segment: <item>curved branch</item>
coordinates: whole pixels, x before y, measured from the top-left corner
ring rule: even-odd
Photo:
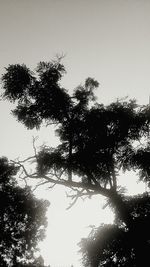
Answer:
[[[78,198],[83,196],[87,196],[91,197],[93,195],[101,195],[110,199],[112,204],[116,211],[119,219],[123,220],[127,226],[131,225],[131,221],[132,221],[131,217],[123,198],[114,188],[110,188],[110,189],[103,187],[98,183],[92,183],[77,182],[73,180],[64,179],[59,177],[54,174],[56,173],[50,173],[46,175],[39,175],[39,174],[35,172],[31,174],[29,173],[28,172],[24,165],[20,162],[17,162],[11,161],[15,164],[21,168],[24,173],[25,177],[25,178],[38,179],[43,179],[46,181],[41,183],[46,184],[50,183],[50,188],[52,188],[56,185],[60,185],[72,189],[76,191],[76,195],[73,196],[73,202],[69,205],[72,207],[76,202]],[[93,179],[92,178],[91,176],[91,182]]]
[[[23,161],[18,161],[16,162],[12,160],[13,163],[21,168],[22,168],[23,171],[25,175],[25,178],[38,179],[44,179],[48,182],[52,184],[59,185],[61,185],[73,189],[71,188],[82,189],[87,190],[88,194],[92,194],[91,193],[95,195],[98,194],[100,194],[106,197],[110,197],[111,195],[111,189],[107,189],[102,187],[100,184],[96,183],[97,184],[88,183],[78,182],[71,180],[59,179],[52,172],[52,176],[54,176],[58,179],[51,178],[50,176],[46,175],[37,175],[39,174],[35,172],[31,174],[30,174],[22,163]]]

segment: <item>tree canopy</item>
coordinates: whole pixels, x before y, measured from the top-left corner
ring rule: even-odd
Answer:
[[[40,62],[37,66],[36,72],[33,72],[24,65],[9,65],[2,77],[3,90],[3,98],[16,103],[16,107],[13,111],[14,116],[29,129],[37,128],[38,129],[44,124],[56,124],[56,133],[60,140],[60,144],[56,147],[43,147],[34,157],[37,163],[36,171],[31,174],[25,168],[22,162],[16,162],[17,166],[22,167],[26,177],[44,179],[45,183],[50,183],[51,186],[58,185],[63,185],[73,189],[72,204],[81,196],[91,196],[96,194],[100,194],[108,198],[111,204],[114,209],[117,220],[117,225],[110,227],[106,225],[103,231],[113,232],[122,236],[127,236],[126,232],[133,228],[134,222],[134,217],[129,208],[129,202],[126,201],[118,186],[118,177],[121,172],[126,172],[132,170],[136,171],[140,179],[149,185],[150,179],[150,143],[149,136],[150,114],[150,105],[137,105],[136,100],[118,100],[108,105],[97,103],[94,90],[100,86],[98,82],[92,78],[87,78],[84,84],[79,85],[71,94],[60,85],[61,79],[65,72],[65,68],[60,60],[49,62]],[[121,226],[125,226],[123,231]]]
[[[26,266],[27,263],[32,267],[34,262],[36,261],[35,254],[38,250],[38,243],[44,239],[45,235],[45,230],[47,223],[46,215],[46,211],[49,205],[48,201],[36,199],[29,187],[20,187],[17,183],[15,178],[18,168],[14,166],[14,164],[8,162],[7,158],[3,157],[0,160],[0,229],[1,227],[0,236],[0,266]],[[44,267],[44,263],[43,266],[39,264],[39,267]]]
[[[149,227],[150,221],[150,196],[146,193],[141,195],[137,195],[133,197],[126,197],[125,201],[127,202],[128,208],[131,215],[133,219],[132,226],[128,229],[122,224],[116,222],[113,224],[103,224],[97,228],[93,228],[88,238],[83,238],[79,244],[83,255],[83,262],[84,266],[101,266],[105,267],[109,266],[116,267],[121,266],[126,267],[130,267],[145,266],[149,263],[150,240],[150,231]]]

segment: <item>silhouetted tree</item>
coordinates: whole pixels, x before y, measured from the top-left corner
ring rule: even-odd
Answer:
[[[32,263],[40,261],[40,258],[35,260],[34,254],[38,249],[38,242],[43,240],[45,236],[45,229],[47,222],[45,215],[47,208],[49,204],[47,201],[36,199],[31,190],[30,187],[23,188],[19,186],[16,181],[15,176],[18,170],[18,167],[16,167],[12,164],[8,162],[7,158],[3,157],[0,160],[0,230],[0,266],[35,266],[44,267],[44,265],[32,264]]]
[[[116,217],[118,221],[117,227],[124,224],[127,232],[134,227],[134,218],[130,212],[128,203],[118,187],[117,178],[121,171],[126,172],[132,170],[137,171],[140,179],[149,184],[150,176],[150,166],[149,162],[150,156],[149,128],[150,120],[150,106],[138,106],[135,100],[123,101],[118,100],[106,106],[97,102],[93,91],[99,86],[98,82],[91,78],[87,78],[84,84],[77,87],[71,95],[60,85],[60,81],[66,70],[59,60],[46,63],[41,61],[37,66],[36,73],[31,72],[25,65],[10,65],[2,77],[3,89],[4,89],[3,98],[16,103],[16,107],[13,111],[14,116],[29,129],[38,128],[44,123],[56,125],[56,133],[60,139],[60,144],[54,148],[43,147],[35,157],[37,161],[37,166],[36,170],[33,174],[29,174],[21,162],[16,162],[17,165],[23,168],[25,175],[31,178],[44,178],[46,183],[50,183],[53,185],[59,184],[73,189],[72,201],[71,205],[73,205],[79,197],[100,194],[108,198],[115,212]]]
[[[150,197],[147,193],[142,195],[135,196],[133,197],[129,197],[124,200],[128,203],[129,210],[133,219],[132,228],[131,226],[129,230],[125,225],[116,223],[107,225],[103,224],[99,227],[92,230],[88,238],[83,238],[79,244],[83,255],[83,262],[84,266],[101,266],[105,267],[110,266],[118,267],[116,266],[132,267],[141,266],[145,266],[149,263],[150,241],[150,231],[149,227],[150,223]]]

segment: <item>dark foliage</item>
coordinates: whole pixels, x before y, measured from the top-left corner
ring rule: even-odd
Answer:
[[[17,169],[13,164],[8,163],[7,158],[2,157],[4,158],[0,158],[0,229],[1,227],[0,236],[0,266],[27,266],[25,265],[20,265],[29,262],[30,264],[29,266],[36,266],[30,263],[34,262],[34,254],[38,249],[38,242],[42,240],[45,236],[45,229],[47,222],[45,215],[47,208],[49,204],[48,201],[40,200],[36,199],[29,187],[22,188],[18,186],[16,181],[13,175],[16,175]],[[18,263],[21,261],[23,263]],[[42,267],[41,265],[38,267]]]
[[[120,266],[129,267],[145,266],[149,263],[150,241],[150,231],[149,227],[150,223],[150,197],[147,193],[143,195],[134,197],[127,198],[126,201],[128,204],[129,210],[132,215],[133,221],[131,227],[129,228],[122,224],[120,225],[116,224],[102,225],[98,228],[92,230],[88,238],[82,239],[80,243],[81,250],[83,254],[83,262],[84,266],[95,266],[93,267],[101,266],[105,267],[110,266],[116,267]]]
[[[71,96],[65,89],[60,86],[60,81],[66,70],[59,60],[48,63],[40,62],[35,73],[31,72],[25,65],[10,65],[2,77],[2,82],[4,91],[3,98],[12,101],[16,101],[16,108],[13,113],[27,128],[31,129],[35,127],[38,128],[44,123],[56,125],[56,133],[60,139],[60,144],[55,148],[44,148],[36,155],[37,165],[36,171],[33,175],[25,173],[29,177],[37,178],[42,177],[53,186],[57,184],[63,185],[74,189],[75,194],[72,198],[74,203],[80,196],[90,196],[96,194],[101,194],[109,199],[116,216],[114,226],[107,225],[99,229],[104,237],[100,243],[101,248],[99,251],[99,246],[97,242],[92,244],[94,251],[89,253],[96,253],[95,261],[92,266],[98,266],[100,258],[104,261],[105,266],[134,266],[135,262],[135,258],[138,259],[138,246],[134,249],[135,242],[145,244],[140,234],[139,242],[132,236],[137,236],[137,232],[141,231],[140,224],[147,229],[147,218],[133,215],[137,212],[143,214],[146,206],[149,211],[149,206],[145,203],[143,207],[138,206],[138,199],[135,200],[134,207],[131,212],[131,204],[134,200],[126,201],[125,196],[120,193],[117,182],[117,178],[121,171],[127,172],[134,169],[139,175],[139,179],[145,182],[149,185],[150,179],[150,142],[149,138],[150,116],[150,106],[138,106],[135,100],[118,100],[106,106],[102,104],[97,104],[94,90],[99,86],[98,82],[91,78],[86,79],[85,83],[77,87]],[[95,232],[90,242],[97,239]],[[127,240],[132,240],[131,244],[127,244]],[[17,166],[22,166],[19,162]],[[120,250],[116,250],[119,246]],[[144,249],[147,250],[148,246]]]
[[[147,162],[149,159],[149,146],[138,150],[133,147],[133,142],[138,141],[148,134],[148,127],[150,119],[150,111],[149,107],[137,107],[135,100],[125,101],[118,101],[107,106],[100,104],[91,105],[91,101],[95,101],[94,89],[98,87],[98,82],[91,78],[86,79],[85,84],[76,88],[72,96],[69,95],[67,91],[60,86],[60,80],[65,71],[64,66],[58,61],[54,61],[49,63],[40,62],[36,70],[36,75],[32,72],[24,65],[11,65],[6,69],[6,73],[2,76],[2,80],[4,92],[3,97],[13,101],[17,101],[17,106],[13,113],[27,128],[39,128],[43,122],[59,124],[56,131],[61,140],[61,145],[55,150],[47,150],[44,158],[43,152],[39,154],[38,169],[40,170],[50,169],[55,164],[67,168],[71,171],[80,176],[85,175],[91,182],[91,179],[110,186],[116,186],[115,176],[114,172],[121,169],[125,170],[134,169],[139,169],[141,178],[148,180],[149,174],[149,168]],[[59,153],[61,156],[58,160]],[[53,163],[50,163],[51,159]]]
[[[19,100],[17,107],[13,112],[17,116],[19,121],[23,122],[30,130],[35,127],[38,128],[41,124],[43,119],[50,119],[60,121],[64,120],[64,113],[67,114],[69,107],[71,103],[70,99],[68,95],[64,89],[59,87],[59,82],[64,72],[64,66],[57,62],[49,63],[40,62],[36,71],[38,75],[34,76],[25,65],[11,65],[6,69],[6,73],[3,75],[2,80],[5,90],[4,97],[12,101]]]

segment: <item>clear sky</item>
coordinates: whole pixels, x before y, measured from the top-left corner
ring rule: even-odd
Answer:
[[[4,71],[8,64],[23,63],[34,69],[39,61],[48,61],[54,58],[57,53],[66,55],[63,61],[67,69],[67,73],[62,82],[65,87],[70,91],[85,80],[89,76],[96,79],[100,82],[100,86],[97,90],[98,100],[107,103],[117,98],[128,96],[131,98],[136,98],[139,104],[147,104],[150,93],[150,0],[40,0],[0,0],[0,76]],[[87,229],[85,225],[97,223],[105,217],[102,213],[98,213],[100,208],[96,201],[87,202],[81,203],[71,211],[67,212],[64,211],[67,203],[64,192],[55,192],[47,193],[50,197],[52,203],[49,214],[49,222],[47,248],[48,246],[47,259],[53,266],[65,266],[77,262],[77,258],[74,251],[78,249],[74,244],[78,242],[82,236],[81,229],[79,222],[83,225],[83,229]],[[8,103],[0,102],[0,123],[1,127],[0,138],[1,155],[5,155],[10,158],[14,158],[20,155],[25,156],[32,153],[31,145],[32,141],[32,135],[40,135],[38,144],[51,140],[52,144],[56,145],[56,140],[51,130],[43,130],[39,133],[32,131],[28,131],[10,116],[10,110],[11,106]],[[130,188],[132,191],[132,185],[130,182]]]

